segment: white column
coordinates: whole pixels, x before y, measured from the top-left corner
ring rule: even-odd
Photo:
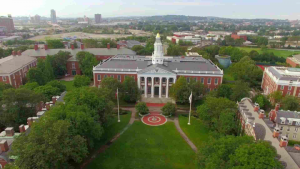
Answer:
[[[151,96],[153,99],[154,95],[154,77],[152,77],[152,79],[151,84],[152,82],[151,89]]]
[[[147,77],[144,77],[145,80],[144,93],[145,98],[147,98],[147,88],[148,86]]]
[[[141,84],[140,80],[142,78],[138,76],[138,88],[141,89],[141,88],[140,84],[141,86],[140,82]]]
[[[160,77],[160,81],[159,92],[159,98],[161,98],[162,92],[162,77]]]
[[[167,77],[166,88],[166,98],[168,98],[169,88],[169,77]]]

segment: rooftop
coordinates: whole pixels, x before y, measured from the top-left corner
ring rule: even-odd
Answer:
[[[15,71],[32,62],[36,60],[36,58],[25,56],[12,56],[13,55],[0,59],[0,74],[7,74]]]
[[[290,80],[295,81],[300,80],[300,69],[298,68],[279,67],[272,66],[267,68],[269,72],[271,72],[277,79],[282,80]]]

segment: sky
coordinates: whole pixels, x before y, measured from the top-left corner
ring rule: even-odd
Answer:
[[[258,18],[281,19],[288,19],[293,20],[300,19],[300,0],[1,0],[0,7],[0,16],[2,15],[7,16],[7,14],[12,14],[12,16],[32,16],[37,14],[41,16],[50,17],[50,10],[53,9],[57,12],[57,17],[82,17],[85,15],[93,18],[95,13],[100,13],[104,17],[135,16],[171,15],[207,16],[212,16],[230,18],[242,18],[251,19]]]

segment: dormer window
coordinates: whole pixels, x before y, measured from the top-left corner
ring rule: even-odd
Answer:
[[[281,124],[285,124],[285,120],[281,119]]]
[[[289,123],[287,124],[292,125],[292,122],[294,121],[290,120],[289,119]]]
[[[298,127],[300,125],[300,121],[297,121],[296,124]]]

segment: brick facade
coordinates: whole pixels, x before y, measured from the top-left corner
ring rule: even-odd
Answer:
[[[79,66],[79,62],[77,61],[68,61],[67,64],[67,74],[69,74],[69,76],[81,75],[82,74],[80,69]]]
[[[4,167],[7,163],[4,159],[0,158],[0,163],[1,167],[0,168],[2,167],[3,169]]]
[[[288,64],[292,66],[290,67],[295,67],[300,66],[299,63],[292,58],[291,57],[287,57],[286,62]]]

